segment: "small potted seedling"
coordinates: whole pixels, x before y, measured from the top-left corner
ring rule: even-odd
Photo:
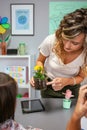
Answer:
[[[65,93],[62,93],[66,96],[65,97],[63,100],[63,108],[68,109],[71,107],[71,99],[70,98],[75,96],[73,94],[72,96],[72,91],[69,89],[67,89]]]

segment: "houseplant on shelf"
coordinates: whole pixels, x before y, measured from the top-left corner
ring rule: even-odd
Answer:
[[[35,85],[35,89],[42,90],[40,89],[45,89],[46,87],[46,83],[47,77],[45,72],[43,66],[39,66],[38,65],[34,66],[34,74],[33,78],[34,76]]]
[[[68,109],[71,107],[71,99],[70,98],[75,96],[73,94],[72,96],[72,91],[68,89],[67,88],[66,93],[62,93],[66,96],[65,97],[63,100],[63,108]]]
[[[9,40],[11,36],[10,28],[10,24],[8,22],[8,18],[6,17],[2,17],[2,19],[0,15],[0,44],[1,54],[4,55],[7,53],[7,47]]]

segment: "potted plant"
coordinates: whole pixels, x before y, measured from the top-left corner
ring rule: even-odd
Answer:
[[[39,66],[38,65],[34,66],[34,74],[33,78],[34,76],[35,85],[35,89],[42,90],[40,89],[45,89],[46,87],[46,81],[47,77],[45,72],[43,66]]]
[[[10,33],[10,24],[8,22],[8,18],[6,17],[2,17],[2,19],[0,15],[0,44],[1,54],[4,55],[7,53],[7,45],[11,36]]]
[[[70,98],[75,96],[73,94],[72,96],[72,91],[68,89],[67,88],[66,93],[62,93],[66,96],[65,97],[63,100],[63,108],[68,109],[71,107],[71,99]]]

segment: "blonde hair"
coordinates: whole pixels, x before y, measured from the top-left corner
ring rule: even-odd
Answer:
[[[82,33],[87,34],[87,10],[86,8],[82,8],[80,9],[76,9],[74,12],[70,13],[63,17],[63,19],[60,23],[59,27],[56,31],[55,33],[57,41],[56,39],[56,41],[53,48],[53,52],[59,57],[62,59],[63,62],[65,55],[65,53],[63,45],[63,38],[72,39]],[[85,60],[84,63],[86,67],[87,59],[87,51],[85,52],[86,54]],[[84,45],[87,49],[87,35],[85,41]]]

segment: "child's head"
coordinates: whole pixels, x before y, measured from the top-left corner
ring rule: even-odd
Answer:
[[[7,120],[8,119],[13,118],[14,117],[15,109],[16,101],[17,89],[18,87],[16,82],[12,77],[7,74],[0,72],[0,123],[1,123]]]

